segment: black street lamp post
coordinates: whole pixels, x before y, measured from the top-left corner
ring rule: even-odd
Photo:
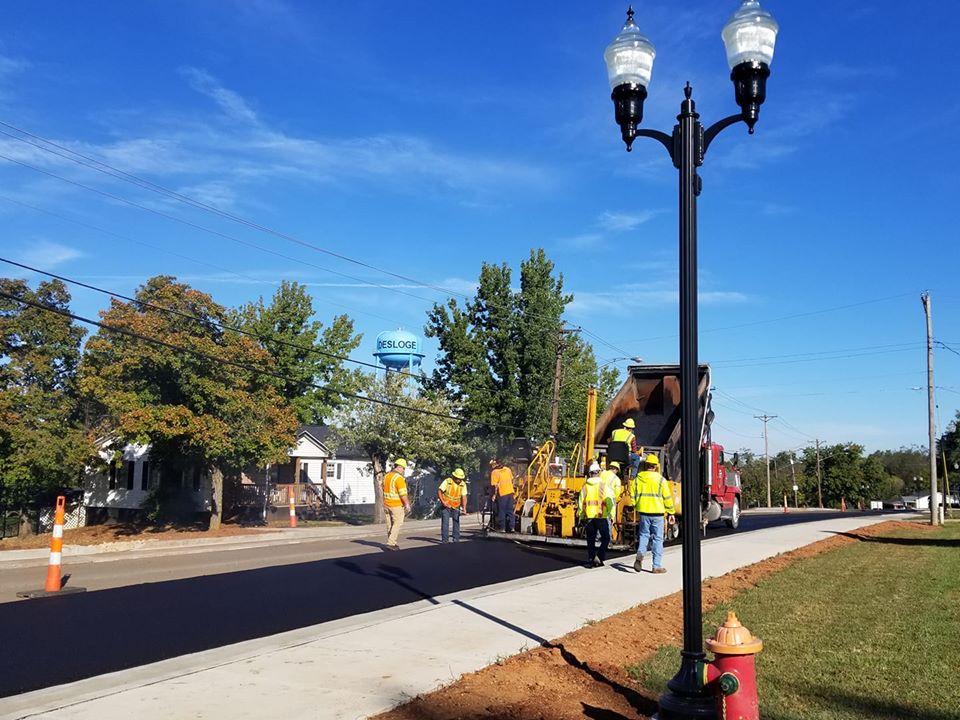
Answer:
[[[766,90],[778,27],[771,15],[760,7],[758,0],[745,0],[722,31],[740,113],[723,119],[706,129],[700,122],[689,82],[684,89],[685,96],[672,134],[639,128],[655,55],[654,47],[636,28],[632,6],[627,13],[627,20],[620,34],[608,45],[605,56],[617,121],[628,152],[636,137],[649,137],[663,144],[679,173],[681,447],[681,503],[687,518],[695,518],[700,505],[698,410],[697,247],[697,219],[696,200],[703,186],[697,172],[712,141],[724,129],[743,120],[752,134]],[[660,700],[659,720],[717,717],[713,698],[706,693],[699,679],[703,660],[700,529],[696,521],[682,523],[683,604],[684,638],[680,669],[668,685],[669,690]]]

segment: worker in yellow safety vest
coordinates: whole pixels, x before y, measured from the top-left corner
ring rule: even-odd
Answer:
[[[675,524],[675,510],[671,485],[659,471],[660,464],[657,455],[649,454],[643,459],[643,468],[634,480],[632,498],[639,518],[638,527],[639,542],[634,567],[636,572],[641,572],[643,557],[651,538],[653,542],[653,567],[652,572],[658,574],[667,572],[662,565],[665,514],[670,525]]]
[[[460,542],[460,514],[466,514],[467,510],[466,477],[464,469],[458,468],[453,471],[452,476],[445,479],[438,488],[438,497],[441,503],[441,543],[449,543],[449,527],[452,522],[453,530],[453,542]]]
[[[400,530],[406,515],[411,510],[404,474],[407,467],[407,461],[401,457],[394,461],[393,469],[385,474],[383,480],[383,500],[388,534],[387,539],[387,549],[392,550],[400,550],[397,542]]]
[[[624,421],[622,428],[615,429],[611,436],[611,443],[625,443],[631,471],[627,478],[629,479],[635,476],[639,470],[639,466],[641,461],[641,451],[638,447],[634,432],[635,426],[635,422],[631,417]]]
[[[606,553],[610,540],[610,525],[608,519],[611,508],[614,502],[600,478],[600,465],[594,462],[589,466],[588,475],[578,497],[578,512],[581,522],[585,522],[585,530],[587,542],[588,558],[587,567],[596,567],[603,566],[606,557]],[[599,534],[600,545],[598,550],[595,543]]]
[[[620,477],[621,467],[619,462],[612,461],[607,464],[607,469],[600,472],[599,478],[605,489],[605,492],[614,500],[610,506],[607,518],[612,532],[612,526],[615,519],[616,511],[616,506],[623,490],[622,482]]]

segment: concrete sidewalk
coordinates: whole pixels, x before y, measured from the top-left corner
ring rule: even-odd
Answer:
[[[0,700],[0,720],[27,718],[91,720],[149,720],[182,717],[230,720],[285,717],[308,718],[365,718],[449,683],[461,675],[581,627],[587,620],[598,620],[681,589],[680,546],[665,550],[666,575],[634,574],[631,557],[592,571],[579,567],[417,602]],[[889,516],[846,517],[725,536],[702,542],[702,563],[705,577],[716,576],[839,533],[883,521]]]
[[[291,544],[311,540],[341,540],[385,535],[384,524],[369,524],[356,526],[310,527],[265,529],[261,532],[234,536],[206,538],[202,537],[171,540],[154,540],[149,538],[105,543],[96,545],[70,545],[65,542],[62,553],[65,563],[71,560],[81,560],[90,556],[98,556],[98,560],[123,559],[135,555],[139,557],[151,557],[174,551],[180,554]],[[0,566],[20,567],[37,564],[44,565],[48,562],[50,552],[49,548],[0,551]],[[405,520],[404,531],[440,529],[440,519],[425,520]],[[472,529],[469,515],[464,529]]]

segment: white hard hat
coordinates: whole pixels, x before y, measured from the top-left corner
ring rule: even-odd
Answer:
[[[591,473],[598,473],[600,472],[600,468],[599,464],[595,461],[593,461],[589,466],[588,471]]]

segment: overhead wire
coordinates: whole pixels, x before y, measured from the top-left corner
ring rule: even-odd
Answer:
[[[59,220],[92,230],[123,241],[129,242],[225,273],[256,284],[263,284],[276,285],[275,283],[258,278],[202,260],[126,235],[41,207],[1,194],[0,200],[26,208],[55,218]],[[353,307],[324,298],[316,298],[319,302],[348,310],[354,314],[361,314],[400,326],[404,323],[388,317]]]
[[[32,301],[0,290],[0,296],[40,310],[65,317],[100,328],[107,332],[116,333],[171,350],[186,353],[217,363],[227,365],[265,376],[292,382],[299,382],[282,374],[226,358],[216,357],[195,349],[188,348],[144,335],[125,328],[121,328],[52,306]],[[412,407],[403,404],[362,395],[337,388],[312,382],[303,382],[302,384],[315,389],[353,399],[407,411],[416,414],[431,416],[466,424],[510,430],[526,433],[526,429],[510,425],[480,421]]]
[[[175,309],[151,303],[108,290],[88,283],[44,270],[0,256],[1,262],[87,289],[115,298],[136,304],[142,307],[190,320],[202,325],[210,325],[255,339],[263,343],[270,343],[314,354],[379,370],[381,366],[363,360],[359,360],[320,349],[254,333],[237,326],[201,317]],[[421,376],[398,369],[399,374],[417,379]]]
[[[472,300],[467,294],[394,272],[312,243],[201,201],[125,171],[7,122],[0,120],[0,125],[14,131],[13,133],[0,130],[1,134],[63,159],[182,203],[192,207],[323,254],[449,296]],[[185,221],[174,216],[97,190],[21,161],[0,154],[1,158],[35,171],[107,196],[119,201],[162,216],[235,241],[240,241],[226,234]],[[374,287],[400,292],[400,289],[360,279],[331,269],[313,265],[319,269],[346,277]],[[598,335],[581,327],[584,331],[606,346],[626,354],[630,354]],[[521,310],[526,317],[554,321],[553,317]],[[435,301],[410,293],[401,293],[429,303]],[[251,243],[249,246],[265,251],[265,249]],[[564,324],[573,326],[567,321],[560,321]]]

